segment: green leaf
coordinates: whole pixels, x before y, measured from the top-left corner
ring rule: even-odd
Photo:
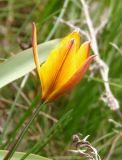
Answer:
[[[0,64],[0,88],[1,88],[9,83],[10,83],[15,80],[23,76],[32,71],[35,67],[32,51],[32,48],[25,50],[17,54],[13,57],[10,58],[4,62]],[[46,60],[47,56],[52,49],[55,48],[55,47],[59,41],[60,40],[50,40],[52,41],[45,42],[39,45],[38,46],[38,50],[40,62],[42,62]]]
[[[25,159],[28,160],[52,160],[44,157],[38,156],[40,155],[31,154]],[[21,152],[15,152],[15,153],[11,159],[12,160],[20,160],[25,153]],[[4,160],[3,159],[7,153],[8,152],[4,150],[0,150],[0,160]]]

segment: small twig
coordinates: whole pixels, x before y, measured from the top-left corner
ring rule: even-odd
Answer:
[[[101,19],[101,24],[95,29],[95,33],[96,35],[104,28],[108,21],[107,17],[106,19],[102,20]]]
[[[20,90],[20,93],[21,97],[24,99],[27,104],[27,105],[31,105],[31,102],[30,101],[23,91],[21,90],[20,89],[20,88],[24,88],[24,86],[20,85],[22,86],[19,86],[15,83],[13,83],[12,85],[18,92]],[[22,84],[26,85],[25,84],[25,82],[26,78],[23,78]]]
[[[14,12],[13,7],[14,1],[13,0],[9,0],[8,7],[8,14],[6,22],[7,27],[9,28],[11,25],[14,19],[14,14],[13,10]]]
[[[8,59],[6,58],[1,58],[0,56],[0,61],[4,61]]]
[[[56,123],[58,120],[50,115],[44,112],[40,111],[40,113],[39,114],[54,122]],[[26,106],[22,104],[16,102],[16,104],[15,105],[25,110],[26,112],[28,107],[29,106]],[[5,103],[9,104],[13,103],[13,101],[5,99],[6,98],[0,97],[0,101],[4,102]]]
[[[93,142],[92,144],[95,145],[101,141],[107,139],[111,136],[115,134],[115,132],[113,131],[111,132],[106,134],[102,136]]]
[[[76,29],[78,29],[81,35],[85,36],[88,40],[89,38],[89,37],[88,33],[77,26],[73,25],[71,22],[66,21],[62,19],[60,19],[60,22],[66,25],[75,30]],[[58,18],[56,17],[55,17],[56,19]]]
[[[122,128],[122,124],[121,124],[118,122],[112,119],[107,120],[115,125],[115,127],[120,128]]]
[[[0,96],[0,101],[2,101],[2,102],[12,105],[10,104],[14,103],[14,101],[6,99],[7,98],[1,97]],[[22,109],[26,109],[26,106],[22,104],[16,102],[15,106],[16,104],[16,106],[21,108]]]
[[[122,57],[122,51],[116,44],[111,42],[110,45],[116,49],[121,55]]]
[[[58,122],[58,120],[50,115],[41,111],[40,112],[39,114],[42,115],[47,118],[51,120],[56,123]]]
[[[88,158],[91,160],[101,160],[100,156],[98,155],[97,151],[89,142],[88,140],[87,142],[87,137],[88,139],[89,135],[85,137],[85,138],[81,140],[79,136],[80,135],[73,135],[73,145],[74,145],[76,149],[74,150],[68,150],[73,153],[78,154],[81,156]]]
[[[122,136],[122,132],[119,132],[113,141],[109,152],[107,158],[104,160],[110,160],[113,153],[115,149],[116,145],[118,141]]]
[[[101,74],[101,76],[104,82],[105,91],[105,95],[104,100],[110,108],[111,110],[120,112],[119,109],[120,108],[119,104],[117,100],[112,93],[108,82],[109,81],[108,72],[109,74],[109,69],[106,63],[101,59],[99,51],[97,42],[96,37],[95,31],[93,26],[92,21],[90,17],[88,6],[85,0],[81,0],[81,1],[83,8],[86,20],[90,35],[92,48],[94,52],[97,56],[96,57],[96,62],[99,67],[99,70]],[[122,115],[117,113],[120,117],[122,120]]]

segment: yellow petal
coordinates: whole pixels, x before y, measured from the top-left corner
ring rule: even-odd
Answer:
[[[76,30],[74,31],[62,39],[62,40],[59,45],[59,46],[63,46],[66,42],[72,39],[75,39],[76,43],[76,50],[78,50],[80,46],[80,37],[79,30]]]
[[[77,53],[77,68],[89,57],[90,51],[90,42],[88,41],[84,43],[83,43],[79,49]]]
[[[79,47],[80,39],[79,32],[75,31],[73,32],[64,38],[62,40],[59,44],[49,55],[45,63],[41,66],[40,73],[40,78],[42,82],[43,80],[42,87],[42,97],[43,99],[46,95],[47,97],[50,91],[51,93],[51,90],[55,84],[54,84],[56,81],[56,79],[59,75],[59,71],[62,69],[60,69],[62,65],[66,59],[65,56],[67,57],[67,53],[70,47],[71,48],[76,48],[77,51]],[[77,42],[71,46],[70,45],[72,39],[73,41],[73,39]],[[75,45],[77,47],[72,47]]]
[[[73,56],[76,51],[76,46],[75,39],[71,39],[64,42],[66,43],[63,45],[58,45],[61,47],[58,47],[54,50],[52,51],[47,60],[41,67],[40,72],[41,78],[43,78],[44,82],[44,84],[42,92],[42,98],[45,99],[46,99],[57,86],[57,82],[60,86],[59,81],[60,74],[62,78],[63,74],[62,76],[61,74],[64,67],[64,66],[69,58],[69,57],[73,57]],[[75,69],[74,66],[71,66],[71,71],[67,73],[67,75],[65,76],[64,81],[67,78],[68,75],[75,71],[73,71]],[[61,84],[64,83],[63,79],[62,79]],[[76,58],[72,59],[75,60],[75,59]],[[66,68],[65,69],[66,71]]]
[[[93,60],[95,56],[96,55],[93,55],[91,56],[86,60],[85,61],[81,66],[70,79],[68,79],[66,83],[59,89],[54,91],[50,96],[47,101],[51,101],[55,99],[63,94],[67,91],[71,89],[78,83],[79,83],[79,82],[83,77],[87,70],[90,64]]]

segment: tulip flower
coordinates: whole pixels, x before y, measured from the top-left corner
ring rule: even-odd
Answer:
[[[35,23],[33,23],[32,28],[32,41],[33,53],[36,66],[39,77],[41,82],[42,96],[42,100],[48,102],[55,100],[55,99],[63,94],[67,91],[73,88],[76,84],[80,82],[87,70],[90,64],[93,60],[95,56],[93,55],[90,56],[90,42],[87,42],[83,43],[80,47],[80,35],[78,30],[76,30],[71,33],[67,36],[63,38],[59,44],[51,52],[48,56],[47,60],[40,66],[39,57],[38,59],[37,45],[36,28]]]

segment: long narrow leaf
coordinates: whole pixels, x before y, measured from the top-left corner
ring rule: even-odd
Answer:
[[[33,154],[31,154],[25,159],[28,160],[52,160],[44,157],[43,157]],[[21,158],[25,153],[19,152],[15,152],[15,153],[11,159],[12,160],[20,160]],[[0,150],[0,160],[3,160],[4,156],[6,155],[7,151],[3,150]]]
[[[30,72],[35,68],[34,60],[33,59],[32,48],[25,50],[17,54],[13,57],[10,58],[4,62],[0,64],[0,88],[1,88],[6,85]],[[38,51],[41,64],[46,58],[48,54],[57,44],[59,40],[54,40],[50,41],[43,43],[39,45],[38,46]]]

